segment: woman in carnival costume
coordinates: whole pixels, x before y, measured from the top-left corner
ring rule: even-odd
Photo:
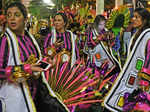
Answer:
[[[112,76],[112,74],[119,73],[120,69],[120,66],[117,61],[113,56],[111,53],[111,46],[112,46],[114,41],[113,40],[113,34],[110,32],[105,28],[105,24],[106,20],[104,16],[100,15],[97,15],[94,21],[94,25],[93,26],[88,32],[87,36],[87,40],[85,46],[84,52],[87,54],[88,54],[88,59],[87,66],[91,67],[95,67],[101,69],[102,69],[101,66],[102,68],[105,64],[105,73],[107,72],[107,69],[112,70],[110,74],[107,76]],[[102,73],[103,74],[104,76],[104,73]]]
[[[15,3],[10,3],[5,10],[7,23],[8,27],[6,29],[4,36],[0,38],[0,53],[1,51],[0,60],[0,94],[0,102],[2,106],[2,110],[0,110],[2,112],[31,112],[42,111],[46,112],[52,111],[61,110],[65,112],[67,109],[60,104],[62,103],[54,103],[54,101],[57,102],[57,98],[50,95],[49,93],[53,93],[48,88],[46,80],[45,81],[44,71],[37,63],[37,61],[42,59],[39,47],[36,41],[32,35],[25,29],[25,25],[27,18],[27,12],[25,7],[22,3],[18,2],[13,2]],[[49,103],[47,103],[51,101],[49,100],[53,100],[53,102]],[[37,104],[40,102],[42,105]],[[44,108],[41,106],[46,105]],[[42,74],[38,73],[42,71]]]
[[[99,80],[99,76],[94,78],[91,74],[90,76],[92,70],[84,66],[82,58],[80,61],[79,56],[79,52],[76,43],[76,35],[71,32],[72,31],[66,30],[67,26],[67,18],[64,13],[57,13],[54,17],[54,27],[51,32],[47,37],[45,40],[44,49],[45,47],[45,55],[49,57],[52,57],[52,61],[56,63],[55,64],[50,71],[48,71],[46,76],[50,86],[51,86],[53,90],[67,106],[71,108],[70,110],[74,111],[74,110],[77,104],[78,105],[85,103],[92,102],[99,102],[99,100],[93,100],[94,94],[95,92],[82,93],[84,90],[88,85],[96,85]],[[93,83],[94,84],[91,84],[92,82],[89,81],[93,79]],[[83,97],[88,95],[89,94],[91,95],[88,97]]]
[[[52,30],[45,39],[44,46],[46,56],[47,55],[55,55],[55,53],[57,53],[63,50],[67,51],[68,52],[69,52],[71,59],[71,65],[72,67],[75,62],[79,57],[79,53],[76,42],[76,35],[74,35],[71,31],[67,30],[66,30],[68,23],[67,16],[63,13],[59,12],[61,13],[57,13],[54,17],[54,26]],[[67,60],[67,57],[65,57],[64,56],[64,61],[65,59],[66,58]]]
[[[123,69],[119,75],[117,80],[109,94],[106,98],[105,101],[105,106],[112,111],[141,111],[148,112],[150,111],[150,107],[149,88],[149,83],[150,78],[149,76],[150,72],[149,63],[149,58],[150,32],[150,28],[149,30],[150,25],[149,21],[150,19],[150,14],[146,9],[142,8],[136,8],[134,12],[133,23],[133,27],[137,29],[133,36],[132,36],[131,40],[129,44],[128,54],[128,58],[123,68]]]
[[[66,17],[65,13],[59,12],[54,16],[53,26],[54,25],[50,32],[45,39],[44,44],[44,54],[49,57],[51,57],[51,61],[49,62],[53,62],[52,61],[56,64],[57,63],[55,63],[58,58],[58,54],[63,54],[61,59],[62,63],[66,62],[66,61],[70,62],[69,68],[72,68],[76,61],[79,57],[79,49],[77,48],[76,39],[76,35],[72,32],[69,30],[67,30],[68,20],[67,15]],[[51,79],[48,78],[51,71],[50,71],[46,73],[47,79],[47,80],[49,79],[51,83]],[[54,88],[56,87],[51,87]]]
[[[112,44],[113,46],[113,34],[106,29],[105,26],[106,21],[105,17],[101,15],[97,15],[94,21],[93,26],[92,26],[88,29],[88,33],[86,34],[87,38],[84,50],[85,53],[89,55],[88,62],[89,66],[90,64],[94,64],[98,67],[100,67],[105,60],[108,59],[109,59],[111,68],[113,65],[114,67],[115,62],[113,58],[113,56],[111,56],[111,49],[110,51]]]
[[[88,61],[86,65],[88,67],[92,69],[93,69],[93,74],[95,74],[99,76],[100,77],[98,86],[103,86],[103,87],[100,91],[98,87],[97,89],[99,90],[97,94],[94,95],[99,97],[99,99],[103,100],[103,98],[107,93],[112,83],[116,78],[116,77],[120,70],[120,66],[113,56],[111,55],[111,51],[110,47],[113,42],[111,39],[112,39],[112,33],[108,31],[105,27],[105,23],[106,21],[105,17],[101,15],[97,15],[94,21],[93,27],[90,27],[90,29],[88,29],[87,38],[84,49],[84,51],[88,56]],[[91,104],[93,105],[89,108],[87,105],[81,106],[83,105],[78,106],[81,108],[87,107],[86,111],[90,111],[91,108],[94,112],[97,107],[96,104]],[[93,91],[96,89],[92,87],[90,87],[86,89],[88,90],[86,91]],[[108,82],[108,84],[106,81],[104,85],[100,85],[102,84],[101,82],[105,80],[109,81]],[[100,110],[103,108],[99,107]],[[99,106],[99,103],[98,104]]]

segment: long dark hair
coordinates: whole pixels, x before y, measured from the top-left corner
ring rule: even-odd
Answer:
[[[130,49],[131,51],[133,47],[135,43],[135,42],[143,31],[148,28],[150,27],[150,12],[144,8],[138,8],[133,11],[136,12],[141,16],[142,20],[142,25],[139,29],[137,33],[136,33],[131,45]]]
[[[137,34],[136,35],[137,38],[142,32],[143,31],[148,28],[150,27],[150,12],[144,8],[137,8],[137,10],[136,8],[134,12],[136,12],[141,16],[142,20],[142,25],[140,29],[139,27],[139,30]]]

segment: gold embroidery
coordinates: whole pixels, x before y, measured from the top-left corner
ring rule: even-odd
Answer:
[[[36,56],[33,54],[31,55],[30,55],[28,59],[24,64],[34,64],[38,61],[38,57],[37,59]]]
[[[138,77],[146,78],[144,79],[150,80],[150,76],[146,75],[148,74],[142,73],[138,73]]]
[[[10,79],[15,82],[22,82],[26,80],[30,77],[30,74],[26,73],[22,71],[20,66],[16,66],[14,69],[13,75],[10,76]]]
[[[47,50],[47,55],[53,57],[56,55],[56,49],[51,47],[48,47]]]
[[[63,51],[59,53],[61,54],[59,54],[61,58],[61,62],[69,61],[68,62],[70,61],[70,55],[71,53],[64,48],[61,50]]]
[[[10,77],[11,80],[15,82],[21,82],[25,81],[31,77],[32,76],[28,73],[24,73],[26,72],[22,71],[21,66],[16,66],[15,68],[14,66],[14,71],[12,75]],[[35,55],[32,54],[24,64],[35,64],[37,61],[38,60],[35,56]]]

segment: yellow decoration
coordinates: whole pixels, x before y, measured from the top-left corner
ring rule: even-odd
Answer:
[[[142,72],[138,73],[138,77],[143,78],[149,80],[150,80],[150,76],[144,73],[140,73]]]
[[[50,47],[48,47],[47,50],[47,55],[51,57],[54,57],[56,54],[56,48]]]
[[[68,61],[69,63],[71,54],[68,50],[67,52],[67,49],[63,48],[62,50],[63,51],[59,53],[59,55],[61,58],[61,62],[63,62]]]
[[[102,94],[98,91],[96,91],[95,96],[101,96]]]
[[[38,57],[37,59],[36,56],[33,54],[31,55],[30,55],[28,59],[24,64],[34,64],[38,61]]]
[[[129,9],[125,6],[122,6],[117,9],[114,9],[110,15],[110,16],[107,22],[106,21],[106,25],[107,29],[112,29],[114,25],[114,23],[117,17],[121,14],[125,15],[124,16],[124,22],[123,27],[127,27],[130,20],[130,13]]]
[[[123,107],[124,103],[124,99],[123,96],[121,96],[117,104],[119,107]]]
[[[24,73],[26,72],[22,71],[21,66],[16,66],[15,68],[14,66],[14,71],[12,75],[11,74],[10,79],[14,82],[20,82],[18,83],[25,81],[31,77],[32,76],[28,73]],[[34,64],[39,60],[34,56],[36,55],[31,55],[28,59],[24,64]]]
[[[13,76],[12,74],[10,77],[10,79],[15,82],[21,82],[27,80],[30,76],[31,75],[22,71],[20,66],[18,66],[14,68]]]

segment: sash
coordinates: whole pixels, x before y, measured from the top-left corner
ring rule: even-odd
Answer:
[[[104,103],[105,107],[112,111],[117,112],[118,112],[122,111],[123,103],[123,97],[126,92],[132,93],[135,88],[136,90],[137,86],[136,82],[137,78],[137,73],[140,71],[144,64],[145,58],[145,50],[147,42],[150,38],[150,29],[145,29],[147,30],[143,31],[135,43],[135,44],[130,54],[129,55],[127,60],[121,72],[117,78],[117,81],[116,79],[115,83],[112,88],[109,92],[104,101]],[[129,47],[129,49],[131,45],[130,43]],[[132,39],[131,42],[132,44]]]

